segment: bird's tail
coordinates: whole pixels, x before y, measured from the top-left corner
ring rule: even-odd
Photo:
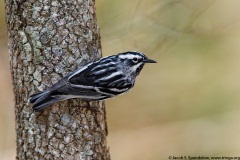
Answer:
[[[32,107],[34,111],[39,111],[48,106],[54,103],[62,100],[63,99],[59,96],[56,96],[51,93],[53,92],[46,90],[48,91],[45,91],[31,95],[29,99],[29,102],[33,104],[33,107]]]

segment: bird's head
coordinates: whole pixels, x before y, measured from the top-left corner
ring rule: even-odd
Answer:
[[[143,54],[139,52],[133,51],[127,51],[129,52],[120,53],[117,55],[121,62],[122,63],[124,64],[125,68],[135,76],[137,76],[140,72],[142,69],[144,65],[144,64],[149,63],[157,63],[157,62],[148,58]]]

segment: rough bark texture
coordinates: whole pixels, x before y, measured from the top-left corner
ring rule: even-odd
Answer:
[[[16,129],[17,135],[17,159],[65,159],[78,159],[82,160],[89,159],[110,159],[106,141],[107,131],[105,111],[103,102],[95,102],[90,104],[98,107],[98,112],[86,108],[87,103],[74,100],[64,101],[51,106],[40,112],[35,113],[27,102],[29,95],[47,88],[67,74],[85,63],[96,56],[100,57],[101,53],[99,30],[96,20],[94,0],[5,0],[6,6],[6,17],[8,26],[9,42],[10,59],[15,98]]]

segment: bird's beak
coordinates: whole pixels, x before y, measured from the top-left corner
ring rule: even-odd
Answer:
[[[143,62],[146,63],[158,63],[154,60],[148,59],[144,59]]]

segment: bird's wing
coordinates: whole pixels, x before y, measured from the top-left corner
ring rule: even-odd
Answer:
[[[52,85],[48,90],[50,91],[54,91],[59,89],[60,88],[64,87],[69,82],[69,78],[73,77],[73,78],[75,77],[76,79],[75,75],[82,73],[82,71],[83,71],[91,65],[91,63],[89,63],[84,66],[78,69],[77,69],[71,73],[62,78],[60,81]]]
[[[82,68],[77,70],[71,74],[67,77],[69,83],[75,85],[89,86],[93,86],[94,82],[96,78],[94,75],[89,75],[92,73],[91,69],[97,64],[93,63],[88,65]]]
[[[100,66],[96,63],[93,63],[89,65],[82,68],[82,69],[78,70],[69,76],[68,79],[69,84],[79,93],[84,92],[85,88],[87,91],[85,92],[93,92],[89,94],[100,94],[99,96],[105,95],[111,97],[125,92],[132,88],[133,84],[127,80],[125,76],[122,72],[118,71],[117,70],[115,66],[109,67],[104,66],[104,65]],[[95,92],[97,93],[92,93]]]
[[[48,90],[49,91],[54,91],[66,85],[67,84],[67,80],[65,77],[58,82],[52,85]]]
[[[98,100],[105,99],[110,97],[110,95],[105,94],[101,92],[97,92],[97,90],[93,87],[88,87],[80,85],[78,85],[67,83],[66,85],[54,91],[53,92],[52,94],[56,95],[60,95],[65,98],[63,99],[77,98],[81,98],[83,100]]]

